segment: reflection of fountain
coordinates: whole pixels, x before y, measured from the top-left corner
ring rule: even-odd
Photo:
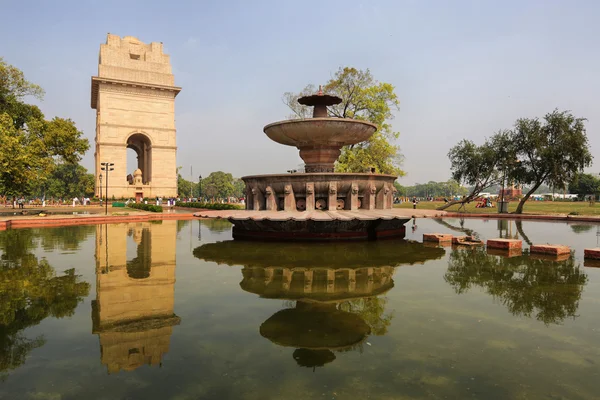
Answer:
[[[299,239],[320,240],[375,239],[383,237],[403,237],[405,233],[405,223],[411,219],[398,210],[393,210],[394,184],[396,177],[392,175],[369,173],[334,173],[334,166],[343,146],[352,145],[368,140],[377,130],[377,126],[366,121],[327,117],[327,106],[338,104],[342,101],[339,97],[324,95],[321,89],[318,94],[301,98],[297,101],[303,105],[314,107],[313,118],[281,121],[264,126],[264,133],[272,140],[280,144],[297,147],[301,158],[305,161],[305,173],[247,176],[242,178],[246,185],[246,212],[199,212],[200,216],[228,218],[234,225],[233,234],[235,239],[295,240]]]
[[[102,363],[107,365],[109,374],[124,370],[131,371],[145,364],[152,365],[159,365],[164,354],[168,352],[172,326],[179,324],[180,320],[173,312],[174,303],[176,226],[177,221],[162,221],[162,223],[141,223],[101,225],[97,226],[96,256],[96,299],[92,303],[93,332],[99,335],[101,350]],[[138,248],[135,257],[127,256],[127,235],[131,235]]]
[[[361,344],[370,334],[385,335],[392,316],[385,314],[385,299],[376,297],[386,292],[393,287],[394,266],[418,263],[442,257],[446,252],[440,248],[427,248],[416,242],[395,241],[319,244],[293,243],[277,244],[227,241],[202,245],[194,250],[194,256],[201,259],[232,265],[243,265],[241,287],[245,291],[267,298],[296,301],[295,306],[278,311],[261,325],[260,334],[278,345],[297,348],[292,354],[298,365],[313,368],[332,362],[336,358],[333,352],[361,348]]]

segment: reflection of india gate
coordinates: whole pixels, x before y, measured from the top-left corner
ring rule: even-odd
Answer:
[[[143,365],[160,365],[163,354],[168,353],[172,328],[181,321],[174,313],[174,292],[176,259],[175,255],[176,241],[176,221],[162,221],[162,223],[152,223],[148,222],[124,224],[96,225],[96,299],[92,303],[93,333],[99,335],[102,364],[106,365],[109,373],[116,373],[122,370],[131,371]],[[131,254],[135,248],[135,254]]]
[[[97,110],[95,162],[96,186],[96,194],[100,195],[100,162],[114,162],[114,171],[109,174],[108,196],[137,198],[161,196],[168,197],[177,195],[176,159],[176,134],[174,114],[174,101],[181,88],[175,86],[169,56],[163,53],[163,44],[155,42],[146,44],[131,36],[124,37],[108,34],[107,43],[101,45],[99,59],[98,76],[92,78],[91,107]],[[137,171],[127,171],[127,148],[134,150],[137,155]]]

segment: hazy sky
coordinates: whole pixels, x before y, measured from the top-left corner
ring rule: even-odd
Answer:
[[[47,117],[58,116],[72,118],[93,144],[82,163],[92,170],[96,115],[90,107],[90,77],[97,74],[99,46],[106,41],[106,33],[137,37],[144,42],[162,41],[171,59],[176,84],[184,89],[176,98],[177,160],[188,180],[192,165],[195,178],[220,169],[238,175],[285,172],[301,163],[297,149],[272,143],[262,132],[263,125],[285,118],[289,111],[280,99],[285,91],[298,91],[309,83],[325,83],[341,65],[371,70],[376,79],[394,84],[402,105],[393,122],[405,159],[403,167],[408,174],[399,181],[404,185],[449,179],[448,149],[464,137],[479,142],[499,129],[510,128],[518,117],[541,117],[555,108],[571,110],[575,115],[588,118],[588,134],[596,163],[592,171],[600,172],[600,1],[326,1],[110,1],[32,1],[2,1],[2,22],[0,26],[0,57],[23,70],[27,78],[47,90],[41,108]]]

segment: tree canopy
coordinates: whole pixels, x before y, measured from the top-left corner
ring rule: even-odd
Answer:
[[[25,103],[26,96],[32,96],[41,100],[44,93],[40,87],[26,80],[22,71],[0,59],[0,144],[0,192],[9,195],[21,195],[31,193],[35,186],[47,180],[56,165],[78,163],[89,147],[89,142],[77,128],[72,120],[55,117],[51,120],[46,120],[37,106]]]
[[[568,187],[569,193],[577,194],[580,199],[584,199],[586,196],[591,195],[595,197],[600,194],[600,179],[590,174],[580,173],[575,175],[574,179],[570,182]]]
[[[394,118],[393,111],[399,109],[399,101],[394,91],[394,86],[388,83],[376,81],[368,69],[364,71],[349,67],[339,69],[329,81],[324,85],[323,90],[328,94],[340,97],[343,102],[328,108],[329,115],[335,117],[356,119],[368,121],[378,126],[378,131],[367,141],[350,146],[345,146],[336,164],[336,172],[364,172],[374,167],[378,173],[385,173],[401,176],[405,174],[400,168],[402,160],[399,146],[394,143],[399,136],[399,132],[393,132],[389,121]],[[299,104],[297,101],[300,97],[314,94],[317,90],[315,85],[309,84],[299,93],[286,92],[283,96],[283,100],[293,113],[289,118],[310,118],[310,108]]]
[[[543,182],[553,187],[563,189],[586,167],[591,165],[592,159],[587,138],[584,118],[577,118],[567,111],[554,111],[545,115],[543,122],[537,119],[519,119],[516,123],[511,138],[517,153],[519,163],[512,168],[510,175],[516,181],[530,186],[528,191],[521,200],[515,213],[522,213],[524,204]]]
[[[444,209],[449,207],[454,204],[470,202],[486,189],[498,183],[503,177],[504,165],[507,160],[513,160],[515,157],[515,150],[511,143],[510,131],[499,131],[487,140],[481,145],[477,145],[472,141],[464,139],[450,149],[448,154],[451,164],[451,168],[452,178],[457,182],[465,184],[471,187],[471,193],[458,201],[451,201],[438,209]]]

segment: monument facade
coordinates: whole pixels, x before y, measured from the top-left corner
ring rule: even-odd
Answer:
[[[96,112],[95,163],[96,195],[102,194],[110,198],[134,198],[139,201],[145,197],[177,197],[175,98],[182,88],[175,86],[169,56],[163,53],[163,44],[156,42],[146,44],[134,37],[128,36],[122,38],[117,35],[108,34],[106,44],[100,44],[98,75],[91,78],[91,106]],[[133,149],[137,155],[137,170],[127,172],[127,149]],[[106,173],[100,168],[103,162],[113,163],[114,170],[109,173],[107,194]]]

